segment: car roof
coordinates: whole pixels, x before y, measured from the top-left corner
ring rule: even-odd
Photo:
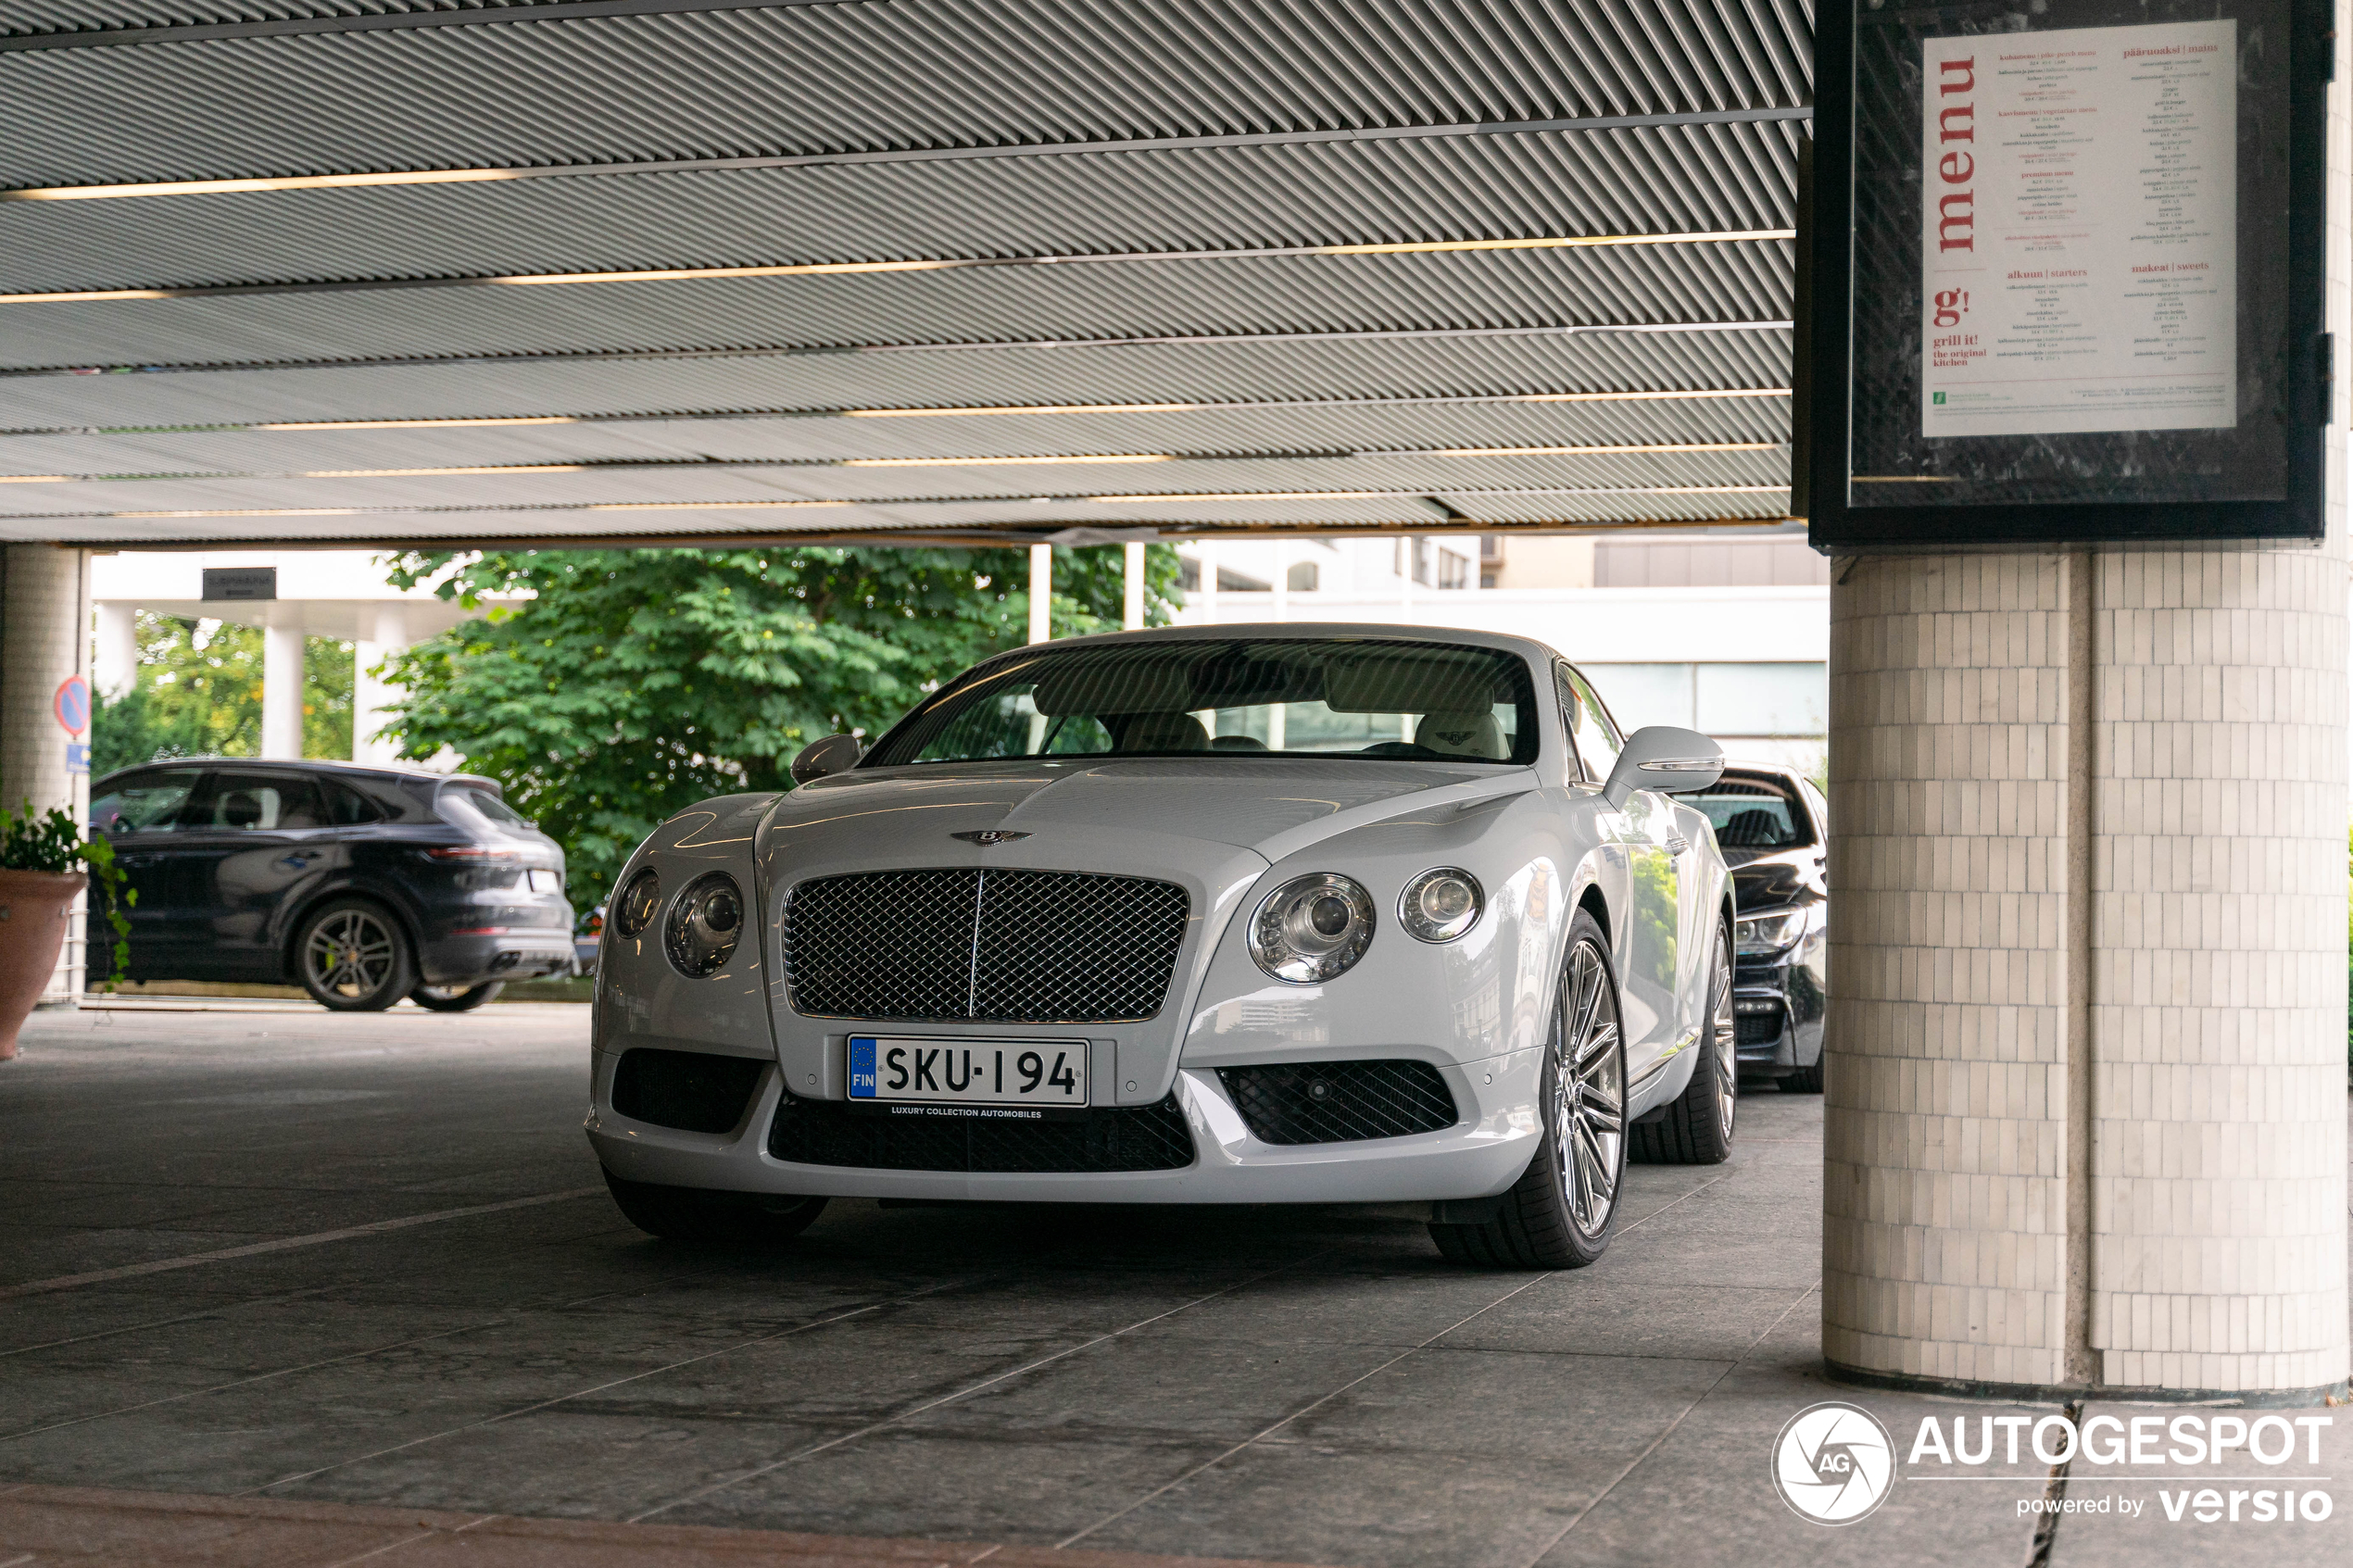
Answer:
[[[991,660],[1071,647],[1089,647],[1147,643],[1221,640],[1348,641],[1373,640],[1452,644],[1514,652],[1541,664],[1562,657],[1550,646],[1529,637],[1465,629],[1379,623],[1288,621],[1173,626],[1055,639],[1048,644],[1033,644],[991,656]]]
[[[422,768],[363,764],[337,759],[288,759],[207,755],[157,759],[115,770],[93,782],[93,790],[113,779],[152,768],[184,767],[256,766],[330,776],[386,778],[412,782],[426,781],[454,783],[486,789],[503,797],[503,789],[497,780],[478,775],[441,771]]]

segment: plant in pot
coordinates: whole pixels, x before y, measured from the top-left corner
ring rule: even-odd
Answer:
[[[17,1055],[19,1031],[55,972],[75,895],[93,882],[104,893],[105,912],[113,932],[112,965],[104,987],[111,990],[127,967],[129,923],[122,910],[136,898],[135,890],[125,890],[110,845],[103,839],[84,840],[69,813],[58,808],[36,816],[28,798],[21,814],[0,811],[0,1061]]]

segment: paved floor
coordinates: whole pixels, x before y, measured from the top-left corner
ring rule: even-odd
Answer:
[[[842,1537],[824,1561],[1000,1561],[1151,1552],[1359,1567],[2027,1562],[2043,1468],[1996,1464],[1974,1486],[1906,1477],[1869,1521],[1828,1530],[1792,1514],[1767,1480],[1771,1439],[1793,1412],[1822,1398],[1866,1404],[1905,1442],[1923,1417],[1999,1411],[1837,1389],[1820,1380],[1816,1351],[1820,1100],[1768,1092],[1743,1098],[1741,1152],[1723,1168],[1637,1168],[1618,1238],[1599,1267],[1554,1276],[1462,1272],[1441,1263],[1416,1225],[1338,1210],[1107,1211],[834,1208],[789,1250],[757,1256],[651,1242],[610,1210],[584,1141],[585,1011],[566,1006],[357,1019],[266,1004],[258,1010],[87,1011],[36,1019],[0,1095],[0,1564],[137,1560],[132,1517],[384,1526],[384,1509],[420,1511],[419,1543],[495,1515],[466,1561],[602,1562],[749,1561],[743,1553],[680,1556],[713,1526]],[[2053,1562],[2344,1561],[2353,1507],[2321,1524],[2210,1529],[2165,1522],[2148,1484],[2078,1480],[2075,1496],[2143,1499],[2143,1517],[2070,1516],[2058,1527]],[[2317,1476],[2353,1459],[2353,1437],[2331,1428]],[[254,1547],[205,1561],[318,1561]]]

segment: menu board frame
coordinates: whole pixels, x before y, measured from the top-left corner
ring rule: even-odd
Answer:
[[[1810,212],[1802,218],[1796,478],[1814,546],[1829,552],[2321,539],[2333,354],[2324,317],[2327,90],[2334,71],[2334,0],[2221,0],[2256,55],[2236,78],[2233,155],[2238,188],[2209,193],[2231,217],[2237,331],[2214,333],[2238,370],[2213,428],[2167,429],[2163,413],[2120,413],[2120,432],[2083,431],[2081,413],[1995,417],[1994,435],[1925,433],[1933,339],[1926,282],[1937,239],[1927,203],[1941,192],[1926,41],[1981,34],[2014,61],[2034,34],[2096,26],[2211,21],[2218,6],[2088,0],[2013,0],[1905,8],[1896,0],[1836,0],[1818,14]],[[2048,354],[2020,327],[2052,319],[2053,299],[1991,301],[1964,330],[2007,326],[2003,369],[2123,369],[2147,339],[2064,316],[2084,305],[2082,291],[2057,302],[2073,350]],[[2136,61],[2133,73],[2077,73],[2057,85],[2091,107],[2108,135],[2078,189],[2108,182],[2143,150],[2119,143],[2154,80]],[[2015,192],[2020,169],[2067,163],[2010,136],[2008,167],[1989,144],[1977,149]],[[2120,256],[2131,236],[2080,221],[2072,236],[2077,255]],[[2006,239],[2020,237],[2020,199],[1979,197],[1979,234],[2007,215]],[[2120,312],[2112,281],[2089,296],[2091,315]],[[2098,212],[2160,210],[2101,201],[2098,189],[2081,207]],[[2022,276],[2014,245],[1994,278]],[[2206,228],[2169,253],[2217,243]],[[1946,176],[1973,169],[1944,148]]]

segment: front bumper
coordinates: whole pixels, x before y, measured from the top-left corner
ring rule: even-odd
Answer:
[[[726,1135],[699,1135],[633,1121],[610,1110],[613,1057],[598,1053],[586,1133],[606,1168],[623,1179],[673,1185],[803,1196],[1067,1203],[1396,1203],[1489,1198],[1507,1190],[1525,1169],[1541,1134],[1535,1086],[1541,1053],[1526,1051],[1442,1069],[1461,1115],[1454,1126],[1436,1133],[1350,1142],[1275,1147],[1254,1139],[1214,1070],[1180,1069],[1174,1090],[1194,1142],[1195,1161],[1183,1169],[1146,1172],[979,1173],[798,1164],[777,1160],[767,1151],[768,1132],[784,1093],[778,1070],[766,1068],[742,1123]]]
[[[447,935],[423,943],[419,962],[425,983],[437,985],[472,985],[495,981],[512,981],[571,973],[575,953],[570,931],[562,927],[509,927],[492,931]]]
[[[1811,1016],[1805,987],[1798,983],[1796,966],[1786,959],[1740,967],[1736,972],[1733,1001],[1737,1065],[1743,1073],[1762,1077],[1776,1077],[1814,1065],[1819,1055],[1818,1030],[1800,1027]]]

